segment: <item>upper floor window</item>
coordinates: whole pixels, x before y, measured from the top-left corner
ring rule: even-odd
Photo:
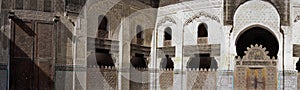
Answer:
[[[99,24],[98,29],[98,37],[103,38],[108,38],[108,32],[109,34],[108,25],[108,21],[106,17],[102,15],[101,14],[98,18],[98,26]]]
[[[103,30],[108,31],[107,25],[108,27],[108,21],[106,17],[102,15],[101,14],[98,18],[98,23],[99,27],[98,25],[98,30]]]
[[[167,27],[164,32],[164,40],[171,40],[172,38],[172,31],[170,27]]]
[[[139,25],[137,25],[136,28],[136,37],[140,39],[143,39],[144,38],[144,34],[142,30],[142,27]]]
[[[198,27],[198,33],[197,31],[198,37],[208,37],[207,26],[206,24],[200,24]]]

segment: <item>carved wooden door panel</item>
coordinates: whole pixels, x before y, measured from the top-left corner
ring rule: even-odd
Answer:
[[[270,58],[267,54],[269,53],[266,51],[266,48],[264,48],[260,45],[261,46],[255,45],[256,46],[251,45],[251,47],[246,49],[249,51],[245,51],[246,55],[241,58],[241,57],[236,58],[235,67],[235,80],[234,80],[236,85],[234,86],[235,90],[276,90],[278,86],[277,81],[277,59],[273,58]]]
[[[248,69],[247,72],[247,90],[265,90],[265,70],[261,68],[262,69]]]
[[[10,70],[10,89],[15,90],[32,90],[34,82],[33,83],[34,71],[34,60],[33,62],[34,52],[34,36],[31,36],[29,33],[35,32],[32,29],[32,23],[28,22],[26,23],[24,23],[24,27],[22,27],[22,28],[15,24],[16,25],[13,25],[12,39],[11,44],[11,51]],[[27,30],[22,30],[25,29]]]
[[[53,24],[52,23],[48,23],[36,22],[35,27],[36,31],[36,35],[35,54],[35,62],[37,65],[36,71],[38,71],[38,75],[36,81],[36,83],[39,85],[36,85],[39,90],[49,90],[53,89],[54,85],[53,77],[54,75],[54,66],[55,57],[54,59],[55,53],[55,31],[53,28]]]
[[[43,89],[49,90],[54,89],[53,74],[54,76],[55,44],[55,31],[52,23],[44,23],[32,21],[26,23],[22,22],[18,22],[12,23],[12,27],[13,31],[12,30],[11,49],[10,72],[10,90],[38,90]]]

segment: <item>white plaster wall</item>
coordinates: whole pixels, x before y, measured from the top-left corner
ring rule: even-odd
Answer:
[[[291,2],[291,10],[290,14],[291,13],[290,15],[291,19],[290,19],[292,23],[291,22],[292,34],[292,38],[293,44],[300,44],[300,24],[299,20],[295,22],[293,21],[297,18],[296,17],[300,15],[300,0],[293,0],[289,1]]]
[[[291,3],[291,13],[290,11],[291,15],[290,13],[291,27],[290,25],[291,31],[290,29],[291,33],[291,38],[290,36],[291,40],[290,38],[291,41],[291,48],[293,47],[292,45],[295,44],[300,44],[300,24],[299,20],[296,20],[296,17],[300,15],[300,0],[292,0],[290,1]],[[296,63],[298,62],[299,58],[300,57],[292,57],[291,61],[290,66],[294,66],[292,67],[291,67],[293,70],[297,70],[295,69],[296,67]],[[293,54],[293,53],[292,49],[290,52]]]
[[[208,37],[208,44],[221,44],[222,33],[223,32],[222,29],[222,25],[220,23],[205,17],[201,17],[197,19],[190,24],[185,27],[184,28],[184,45],[197,45],[197,38],[198,38],[197,36],[198,26],[203,23],[207,25]]]
[[[293,43],[296,44],[300,44],[300,22],[298,22],[296,23],[293,24],[293,28],[292,33],[293,31],[292,35],[293,34],[292,38],[293,36]]]
[[[175,46],[175,56],[174,60],[175,60],[174,64],[175,68],[180,68],[182,64],[185,70],[186,64],[186,63],[189,58],[186,58],[182,60],[182,52],[182,43],[184,43],[184,45],[197,45],[197,33],[198,27],[200,23],[205,23],[208,27],[208,44],[221,44],[222,40],[222,28],[222,21],[223,15],[222,17],[223,10],[222,6],[223,4],[223,0],[194,0],[192,1],[187,1],[162,7],[161,6],[158,10],[158,16],[156,26],[157,31],[158,29],[158,47],[162,47],[163,46],[164,34],[164,29],[169,26],[172,30],[172,46]],[[191,23],[186,24],[186,20],[193,18],[193,16],[197,16],[196,15],[201,12],[204,12],[209,15],[212,16],[216,16],[218,20],[218,21],[212,19],[205,16],[199,16],[199,18],[197,18],[193,19]],[[175,23],[170,21],[167,21],[158,26],[157,26],[159,21],[166,17],[170,17],[175,20]],[[183,41],[181,40],[184,39]]]
[[[180,38],[181,34],[179,37],[177,32],[179,31],[176,24],[172,23],[167,21],[167,22],[163,24],[163,26],[158,27],[158,41],[157,39],[158,43],[158,47],[163,47],[164,41],[164,32],[167,27],[170,27],[172,31],[172,33],[171,36],[172,34],[171,46],[176,46],[176,43],[178,43],[178,38]]]
[[[170,5],[164,7],[160,7],[158,11],[158,15],[159,19],[158,20],[162,19],[165,16],[173,17],[176,21],[177,23],[175,26],[171,26],[175,24],[172,24],[167,22],[162,25],[163,26],[158,27],[159,33],[159,40],[163,40],[163,35],[162,30],[166,28],[166,27],[173,27],[177,26],[177,28],[183,26],[184,30],[184,45],[196,45],[197,43],[197,29],[199,24],[202,23],[206,23],[208,27],[208,43],[211,44],[220,44],[221,42],[220,38],[222,38],[220,34],[222,34],[222,23],[221,25],[222,15],[222,1],[220,0],[194,0],[192,1],[188,1],[176,4]],[[187,19],[192,18],[192,16],[196,16],[195,15],[200,12],[204,12],[208,13],[212,15],[218,16],[218,18],[221,22],[218,22],[206,17],[202,16],[199,16],[201,17],[194,20],[193,21],[193,22],[185,26],[183,25]],[[179,31],[178,33],[173,31],[175,30],[172,28],[172,35],[176,35],[177,36],[173,36],[174,40],[172,40],[172,45],[176,46],[176,43],[179,44],[177,40],[180,40],[178,39],[183,37],[182,36]],[[159,46],[163,46],[163,41],[159,41]],[[178,24],[179,23],[177,22],[182,22],[182,24]],[[181,13],[178,12],[183,12]]]

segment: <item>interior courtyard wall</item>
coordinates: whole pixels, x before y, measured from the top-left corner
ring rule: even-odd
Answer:
[[[274,35],[277,39],[279,43],[279,51],[277,55],[278,57],[279,63],[278,67],[281,71],[282,69],[281,65],[282,61],[282,52],[280,52],[282,49],[282,36],[280,32],[280,18],[278,13],[275,7],[273,7],[273,5],[269,3],[264,1],[255,0],[253,1],[249,1],[241,5],[236,11],[234,15],[234,23],[233,25],[234,27],[232,31],[232,34],[230,42],[232,42],[230,46],[231,46],[230,53],[231,58],[235,58],[233,57],[237,55],[236,52],[236,50],[235,43],[239,36],[240,35],[245,31],[253,27],[261,27],[269,31],[274,34]],[[233,66],[235,65],[231,65],[231,69],[235,68]]]
[[[293,46],[296,45],[300,45],[300,39],[297,38],[300,38],[300,33],[297,32],[300,32],[300,25],[299,21],[300,17],[300,10],[299,5],[300,7],[300,1],[298,0],[291,0],[291,13],[290,18],[291,16],[291,22],[292,22],[290,27],[293,29],[291,29],[292,37],[291,35],[292,39],[292,42]],[[292,68],[296,68],[296,64],[299,60],[299,57],[295,56],[293,56],[293,65],[294,67]],[[292,51],[293,55],[294,54],[297,53]]]

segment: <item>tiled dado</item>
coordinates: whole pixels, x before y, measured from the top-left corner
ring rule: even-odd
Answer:
[[[0,70],[7,70],[8,68],[7,69],[7,64],[0,63]]]
[[[86,70],[86,67],[81,66],[67,65],[56,65],[55,67],[55,71],[82,71]]]

